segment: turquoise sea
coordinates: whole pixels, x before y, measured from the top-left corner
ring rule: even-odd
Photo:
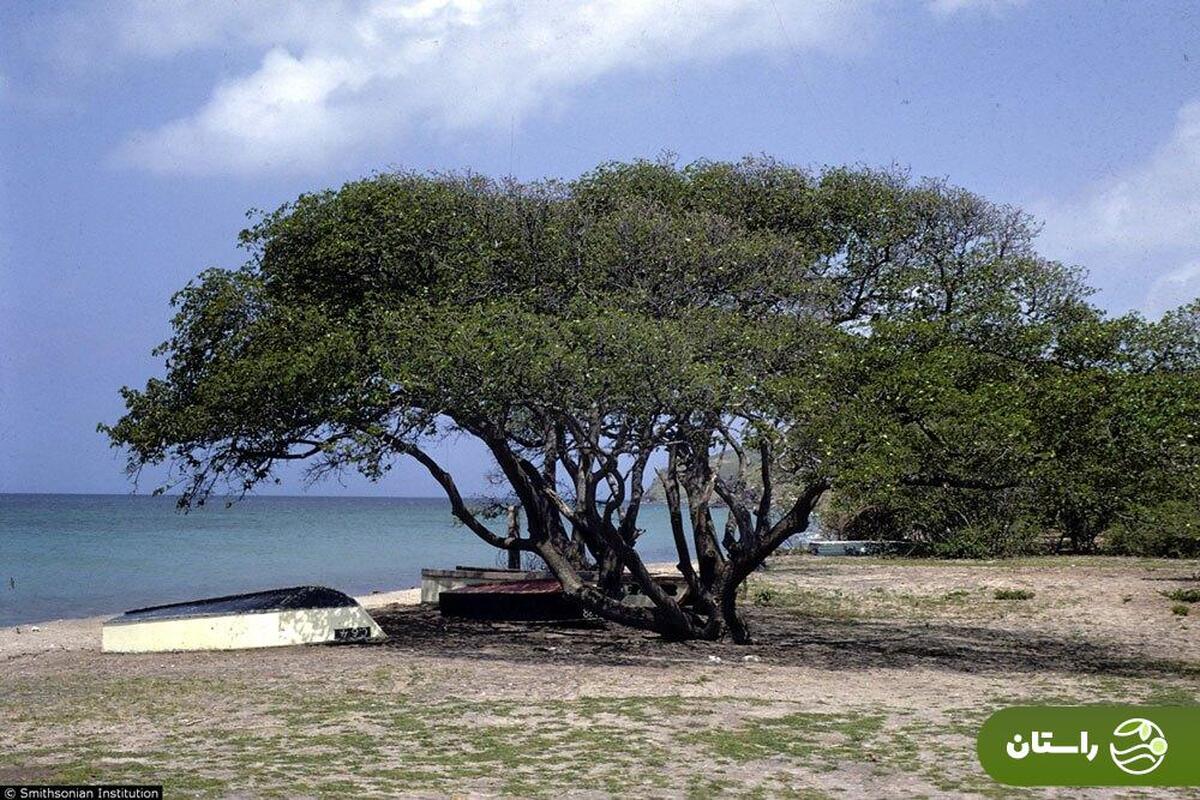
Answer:
[[[356,595],[417,585],[421,568],[501,564],[504,555],[480,541],[453,519],[445,499],[334,497],[248,497],[227,508],[220,501],[185,515],[176,511],[174,498],[127,495],[36,495],[0,494],[0,627],[52,619],[114,613],[140,606],[297,584],[322,584]],[[645,531],[638,549],[648,561],[675,560],[665,506],[646,506],[640,518]]]

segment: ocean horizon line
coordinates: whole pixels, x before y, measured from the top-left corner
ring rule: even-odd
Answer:
[[[384,495],[314,494],[305,493],[291,494],[267,494],[249,493],[245,495],[210,495],[212,499],[268,499],[272,498],[287,499],[379,499],[446,500],[445,495]],[[53,496],[74,497],[102,497],[177,498],[182,495],[178,493],[169,493],[155,494],[147,492],[83,492],[53,491],[0,491],[0,497],[38,496],[47,497]],[[481,500],[486,498],[482,496],[466,496],[467,500]]]

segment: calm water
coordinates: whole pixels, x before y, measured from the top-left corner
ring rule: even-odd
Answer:
[[[227,509],[220,503],[186,515],[176,512],[173,498],[119,495],[0,495],[0,625],[112,613],[144,605],[297,584],[324,584],[352,594],[417,585],[421,567],[451,567],[457,564],[496,565],[503,556],[454,521],[443,499],[292,497],[251,497]],[[646,531],[638,545],[646,560],[674,560],[665,507],[647,506],[640,517]]]

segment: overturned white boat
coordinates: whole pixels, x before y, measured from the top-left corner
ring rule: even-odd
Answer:
[[[135,609],[107,621],[102,627],[102,651],[124,653],[197,650],[225,650],[322,643],[362,642],[387,638],[381,628],[352,597],[327,587],[302,586]]]

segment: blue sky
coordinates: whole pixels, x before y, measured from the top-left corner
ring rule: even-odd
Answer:
[[[475,170],[524,178],[575,175],[601,161],[675,152],[684,160],[766,153],[800,164],[902,164],[918,175],[942,176],[999,201],[1022,205],[1044,220],[1043,252],[1089,269],[1102,306],[1154,315],[1200,294],[1200,6],[1185,2],[1073,2],[1066,0],[923,0],[862,3],[776,0],[599,0],[514,3],[467,0],[296,3],[128,1],[114,4],[11,2],[0,5],[0,491],[128,492],[118,458],[93,429],[120,414],[119,386],[141,383],[161,367],[148,351],[168,334],[168,297],[205,266],[237,266],[244,256],[233,245],[249,208],[273,208],[303,191],[324,188],[387,167]],[[352,478],[312,490],[324,493],[437,494],[420,469],[402,465],[377,487]],[[471,492],[485,488],[485,465],[476,449],[447,442],[440,450]],[[293,476],[280,491],[303,488]]]

